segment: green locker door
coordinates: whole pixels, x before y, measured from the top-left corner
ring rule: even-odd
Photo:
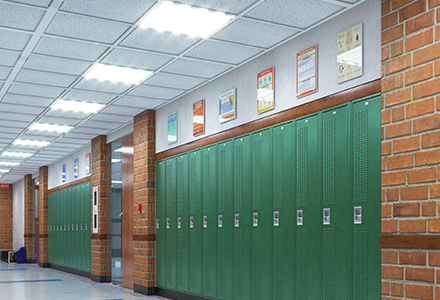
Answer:
[[[78,185],[73,187],[74,194],[72,204],[72,208],[71,212],[72,216],[72,229],[71,227],[73,240],[72,251],[73,249],[72,258],[72,267],[75,269],[79,269],[79,240],[77,228],[77,213],[79,201],[81,196],[80,191],[80,185],[79,187]]]
[[[67,192],[66,190],[62,190],[61,205],[61,209],[62,219],[61,221],[62,225],[61,237],[62,235],[61,242],[61,250],[60,254],[61,258],[61,266],[67,267],[67,209],[68,211],[67,204]]]
[[[189,182],[188,177],[188,154],[185,154],[178,156],[177,161],[177,221],[178,226],[177,233],[177,287],[180,292],[185,293],[189,292],[189,283],[188,279],[189,271],[189,221],[189,211],[188,186]]]
[[[234,253],[231,241],[234,239],[234,202],[231,200],[234,199],[234,185],[234,141],[226,141],[217,145],[218,153],[218,214],[217,218],[218,236],[218,299],[223,300],[228,300],[233,299],[234,289],[233,290],[234,270]]]
[[[378,245],[378,239],[380,232],[380,196],[380,176],[381,168],[380,164],[381,130],[380,110],[381,102],[380,96],[353,103],[353,127],[353,163],[353,171],[352,175],[353,181],[352,207],[353,249],[353,294],[351,299],[361,300],[380,299],[381,272],[380,267],[380,249]]]
[[[91,230],[92,224],[91,226],[92,206],[92,202],[91,198],[92,193],[91,182],[88,182],[86,186],[85,197],[86,204],[85,209],[85,222],[86,220],[85,227],[85,237],[86,261],[85,268],[86,266],[86,271],[91,272]]]
[[[207,298],[216,298],[217,294],[217,215],[217,145],[212,145],[203,149],[203,217],[202,222],[203,240],[202,244],[203,252],[203,275],[202,279],[203,283],[202,287],[203,291],[203,296]]]
[[[59,264],[58,260],[58,256],[59,250],[58,251],[59,239],[59,201],[58,192],[54,192],[56,193],[53,193],[53,199],[54,213],[53,211],[54,217],[54,232],[53,257],[53,263],[57,265]]]
[[[73,259],[74,251],[73,246],[74,248],[73,241],[73,233],[72,229],[73,217],[72,213],[73,207],[73,202],[75,198],[76,195],[74,194],[75,190],[73,187],[67,189],[67,222],[67,252],[66,250],[67,258],[67,266],[70,268],[74,268],[73,263]]]
[[[311,115],[296,121],[296,143],[297,147],[296,156],[296,192],[297,210],[302,211],[303,219],[303,225],[297,225],[297,299],[306,300],[322,299],[322,249],[322,219],[321,190],[319,160],[319,115]]]
[[[157,175],[156,173],[156,283],[157,287],[164,288],[166,287],[165,272],[165,245],[166,223],[165,213],[166,209],[165,193],[166,183],[165,185],[166,173],[166,161],[161,161],[156,164]]]
[[[239,300],[252,299],[251,289],[252,271],[252,187],[251,176],[252,172],[251,157],[252,153],[251,148],[251,137],[247,135],[238,138],[234,140],[234,261],[234,299]]]
[[[48,212],[47,210],[48,218],[48,262],[49,264],[53,263],[51,259],[52,258],[51,256],[52,248],[51,250],[52,242],[52,237],[51,226],[52,222],[51,217],[52,216],[51,212],[52,206],[51,208],[52,198],[52,194],[48,194]]]
[[[272,132],[270,128],[252,133],[252,153],[252,212],[253,236],[252,247],[252,288],[253,294],[252,299],[257,300],[266,300],[272,299],[272,274],[273,240],[273,232],[275,225],[280,226],[274,223],[275,215],[277,212],[279,221],[279,211],[275,212],[272,209],[272,171],[271,167],[272,161]],[[246,217],[245,222],[249,221]]]
[[[200,295],[202,291],[202,242],[203,217],[202,212],[202,149],[189,153],[189,210],[190,220],[184,220],[190,224],[189,251],[189,277],[190,293],[196,295]]]
[[[349,271],[350,245],[347,237],[350,236],[349,221],[351,214],[349,214],[349,165],[348,140],[349,130],[348,126],[349,116],[349,106],[347,105],[323,112],[322,133],[322,174],[323,236],[323,271],[322,275],[323,285],[323,300],[350,299],[350,292],[349,288],[350,276]]]
[[[87,183],[83,183],[77,187],[78,197],[77,208],[78,238],[78,251],[77,264],[79,270],[86,271],[85,260],[86,250],[84,229],[84,225],[86,210],[85,212],[86,199],[85,190],[86,192]]]
[[[166,286],[168,290],[176,290],[176,260],[177,254],[176,249],[177,243],[177,224],[176,201],[177,192],[176,183],[176,158],[166,159],[166,230]]]
[[[295,287],[294,283],[296,271],[295,266],[295,261],[296,253],[295,249],[296,219],[296,207],[293,198],[293,155],[294,143],[293,139],[294,129],[294,123],[290,122],[273,127],[273,211],[279,211],[280,221],[279,226],[274,227],[273,234],[273,300],[286,300],[295,299]]]

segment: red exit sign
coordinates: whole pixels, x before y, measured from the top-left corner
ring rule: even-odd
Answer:
[[[8,184],[2,184],[1,183],[0,188],[8,188],[11,186]]]

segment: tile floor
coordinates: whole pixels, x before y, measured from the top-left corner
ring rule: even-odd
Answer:
[[[109,284],[93,282],[89,279],[51,269],[45,269],[29,264],[8,264],[0,261],[0,300],[88,300],[155,300],[166,300],[165,298],[154,296],[147,296],[133,292],[133,291]]]

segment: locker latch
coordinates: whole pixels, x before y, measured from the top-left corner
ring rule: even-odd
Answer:
[[[358,207],[354,207],[354,224],[362,224],[362,207],[360,206],[356,206]]]
[[[89,223],[85,223],[85,230],[87,230],[87,224]]]
[[[324,208],[323,211],[323,225],[330,225],[330,208]]]
[[[218,227],[221,228],[222,228],[222,215],[218,215]]]
[[[303,210],[297,210],[297,226],[303,226]]]
[[[76,231],[80,230],[79,229],[79,224],[76,224]]]
[[[258,213],[253,213],[253,225],[254,227],[258,227]]]
[[[235,227],[239,227],[239,217],[240,219],[239,215],[240,214],[235,214]]]
[[[83,228],[83,223],[81,223],[80,225],[80,229],[82,232]]]
[[[204,216],[203,219],[203,227],[206,228],[208,227],[208,220],[207,216]]]
[[[159,219],[156,219],[156,229],[159,229],[160,225]]]
[[[170,229],[170,220],[168,217],[166,220],[166,225],[167,229]]]
[[[274,226],[279,226],[279,221],[280,223],[279,216],[279,212],[277,211],[275,212],[274,213]]]
[[[181,217],[178,217],[177,221],[177,225],[178,229],[181,229]]]
[[[190,227],[191,229],[194,228],[194,217],[190,217]]]

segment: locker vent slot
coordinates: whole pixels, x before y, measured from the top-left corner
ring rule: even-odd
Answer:
[[[335,228],[324,228],[323,231],[323,292],[324,290],[323,297],[324,300],[335,300],[335,254]]]
[[[225,230],[219,230],[218,233],[218,289],[219,297],[225,298],[226,282],[226,272],[225,268],[226,260],[225,256],[226,248],[225,244],[226,242],[225,234]]]
[[[183,182],[184,174],[183,170],[184,166],[184,162],[181,158],[179,161],[178,159],[177,170],[177,215],[180,216],[183,214]]]
[[[197,260],[196,253],[197,246],[196,241],[196,235],[195,230],[190,230],[190,286],[192,290],[196,289],[197,288],[196,271],[197,273],[196,266],[196,258]]]
[[[274,299],[280,300],[284,300],[284,293],[283,289],[284,285],[284,276],[283,257],[284,253],[283,252],[283,230],[274,230],[274,249],[273,247],[274,255],[274,275],[273,280],[274,280],[273,284],[274,290]]]
[[[172,205],[172,184],[173,186],[172,179],[172,168],[171,164],[167,164],[166,179],[166,215],[169,216],[171,215]]]
[[[297,234],[297,287],[298,295],[297,299],[308,300],[308,282],[309,278],[308,273],[308,245],[307,228],[298,229]]]
[[[302,207],[307,206],[308,186],[308,130],[307,126],[302,128],[298,128],[297,155],[297,203],[298,207]]]
[[[234,173],[235,187],[234,193],[235,191],[235,207],[235,211],[241,211],[242,209],[243,186],[243,177],[242,179],[243,173],[243,147],[241,144],[236,146],[235,157],[235,168]]]
[[[275,134],[274,141],[274,156],[273,154],[274,162],[274,168],[273,172],[274,178],[273,183],[274,199],[273,201],[274,209],[281,209],[283,206],[283,162],[284,164],[283,157],[284,159],[283,152],[283,134]]]
[[[254,141],[253,144],[253,210],[261,210],[262,184],[262,138]]]
[[[191,157],[190,162],[190,210],[190,215],[194,215],[196,212],[196,166],[197,162],[195,157]]]
[[[184,279],[183,262],[184,258],[183,251],[184,247],[183,238],[183,231],[179,230],[181,231],[178,231],[178,236],[177,243],[178,243],[177,248],[177,252],[178,254],[177,258],[178,260],[177,265],[178,271],[177,269],[178,285],[179,287],[183,287],[184,283]]]
[[[210,199],[210,168],[211,170],[210,161],[210,156],[212,156],[208,153],[204,155],[203,160],[203,214],[207,214],[209,213]]]
[[[368,232],[366,228],[354,228],[354,266],[354,300],[368,300]]]
[[[171,234],[167,234],[167,236],[166,241],[167,239],[166,248],[167,255],[166,262],[166,272],[167,284],[171,284],[173,283],[172,276],[172,252],[172,246],[173,240]]]
[[[225,208],[226,182],[225,184],[226,178],[226,150],[222,147],[220,147],[218,153],[218,210],[218,214],[223,213],[225,212]]]
[[[354,120],[354,203],[362,203],[367,202],[368,196],[368,110],[364,110],[355,113]]]
[[[261,300],[262,292],[262,283],[263,285],[262,278],[262,243],[261,230],[256,228],[253,232],[253,300]]]
[[[235,229],[235,246],[234,257],[235,255],[234,262],[234,270],[235,296],[238,297],[243,297],[243,254],[242,239],[243,241],[242,235],[242,231],[241,229],[237,229],[236,231]]]
[[[203,233],[203,290],[204,294],[205,294],[210,291],[210,279],[211,275],[210,264],[210,233],[208,230],[204,230]]]
[[[323,136],[324,139],[323,152],[323,205],[333,205],[335,202],[335,137],[335,119],[330,119],[323,122],[323,129],[324,133]]]

